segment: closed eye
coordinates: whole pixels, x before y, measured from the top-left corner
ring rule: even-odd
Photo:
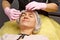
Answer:
[[[33,15],[29,15],[29,17],[33,18]]]
[[[25,16],[26,15],[25,12],[22,12],[21,16]]]

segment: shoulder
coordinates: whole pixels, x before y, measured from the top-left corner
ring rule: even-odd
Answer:
[[[25,36],[24,40],[30,40],[28,39],[33,40],[49,40],[48,37],[41,35],[31,35],[29,36]]]
[[[16,40],[19,36],[20,35],[8,34],[4,34],[2,37],[3,40]]]

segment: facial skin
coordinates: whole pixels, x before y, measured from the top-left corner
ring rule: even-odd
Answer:
[[[21,14],[21,15],[19,24],[21,28],[22,27],[33,28],[35,27],[36,23],[36,16],[34,12],[28,12],[30,11],[26,12],[28,11],[24,12]]]

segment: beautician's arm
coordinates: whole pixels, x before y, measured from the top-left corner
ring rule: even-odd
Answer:
[[[11,6],[9,2],[7,0],[3,0],[2,2],[2,6],[4,10],[6,7],[10,7]]]
[[[16,8],[9,8],[12,6],[10,4],[15,0],[3,0],[2,2],[2,6],[5,13],[8,17],[10,20],[10,21],[15,20],[18,18],[19,18],[20,12],[21,11],[14,9]],[[15,16],[15,14],[16,14],[16,15]]]
[[[48,12],[56,12],[58,9],[58,5],[54,3],[49,3],[48,5],[47,3],[47,8],[46,9],[42,9]]]

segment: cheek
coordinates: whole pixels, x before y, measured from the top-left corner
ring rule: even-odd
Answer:
[[[36,19],[32,19],[31,21],[31,25],[34,26],[36,25]]]
[[[23,18],[22,16],[20,19],[20,22],[22,22]]]
[[[33,18],[32,17],[31,22],[35,23],[37,21],[35,20],[37,19]]]
[[[22,18],[20,18],[19,24],[23,23],[22,22]]]

